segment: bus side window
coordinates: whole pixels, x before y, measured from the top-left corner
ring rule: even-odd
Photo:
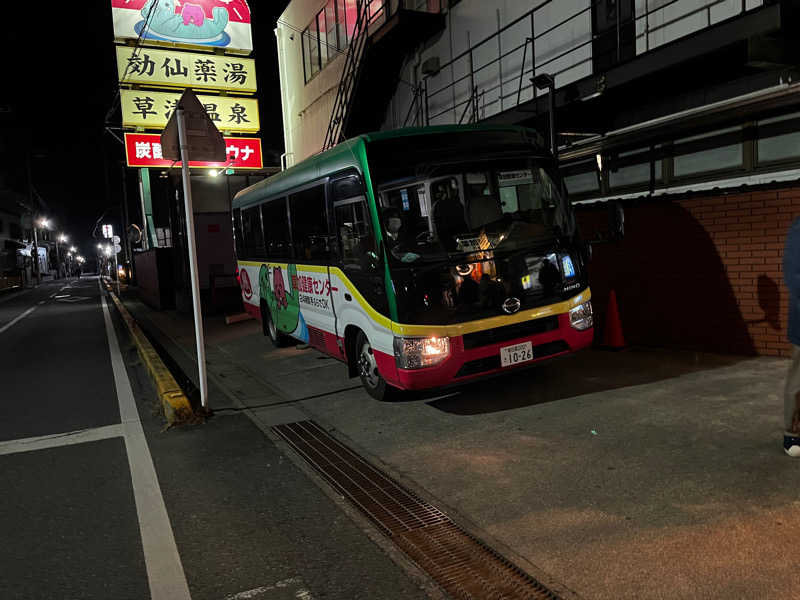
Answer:
[[[241,223],[241,209],[236,208],[233,212],[233,225],[235,244],[235,253],[240,260],[243,256],[243,248],[244,250]]]
[[[362,197],[349,201],[335,203],[335,218],[340,247],[340,253],[343,266],[365,270],[369,268],[370,263],[368,253],[375,255],[376,249],[374,238],[371,233],[366,205]]]
[[[274,259],[288,259],[292,257],[289,230],[286,198],[276,198],[262,205],[262,217],[265,234],[267,253],[268,257]]]
[[[294,247],[294,257],[299,262],[305,259],[309,260],[324,261],[330,258],[329,237],[324,185],[319,185],[296,193],[290,196],[290,212],[292,231],[292,240]]]
[[[243,209],[241,214],[242,218],[243,249],[246,260],[254,258],[258,259],[266,257],[266,250],[264,240],[264,233],[262,227],[260,206],[257,205],[249,208]]]

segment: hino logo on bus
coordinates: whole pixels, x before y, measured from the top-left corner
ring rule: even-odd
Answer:
[[[566,291],[569,290],[575,289],[581,286],[580,282],[577,282],[569,285],[565,285],[563,289]]]
[[[521,302],[518,298],[514,297],[510,297],[505,300],[502,305],[502,308],[505,313],[510,314],[516,313],[521,308]]]

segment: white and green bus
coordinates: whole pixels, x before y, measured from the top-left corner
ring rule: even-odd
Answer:
[[[576,229],[573,212],[554,161],[537,133],[525,128],[469,125],[378,132],[351,139],[238,193],[232,205],[239,279],[246,309],[262,322],[264,334],[278,347],[297,339],[345,363],[352,377],[359,376],[367,392],[379,400],[392,391],[448,386],[495,374],[582,349],[592,343],[593,323],[584,248]]]

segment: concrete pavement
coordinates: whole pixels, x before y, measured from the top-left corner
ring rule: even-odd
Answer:
[[[95,278],[68,285],[57,281],[0,301],[0,517],[0,599],[98,598],[177,600],[183,598],[281,600],[291,598],[424,598],[420,579],[411,578],[325,495],[245,416],[236,412],[203,425],[164,432],[161,419],[153,408],[155,391],[119,318],[105,307]]]
[[[800,533],[798,490],[800,465],[781,452],[782,384],[788,363],[781,359],[720,356],[642,349],[618,353],[593,352],[443,394],[415,394],[395,403],[379,403],[367,397],[339,364],[311,350],[272,349],[254,321],[225,327],[219,319],[208,319],[206,332],[213,382],[227,389],[215,401],[224,409],[231,396],[260,412],[267,422],[311,417],[356,449],[534,573],[543,573],[586,598],[788,598],[800,585],[793,548]],[[139,306],[133,311],[148,322],[187,370],[192,374],[193,336],[190,321],[174,313],[155,313]]]

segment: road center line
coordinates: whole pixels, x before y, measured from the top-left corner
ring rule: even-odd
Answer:
[[[33,312],[38,306],[31,307],[8,323],[0,328],[0,334],[4,333],[7,330],[15,324]]]
[[[91,442],[117,437],[123,437],[123,432],[120,424],[113,425],[35,437],[25,438],[0,442],[0,455],[6,455],[34,451],[44,449]]]
[[[101,295],[101,300],[109,346],[114,377],[132,481],[149,584],[151,600],[190,600],[190,593],[157,477],[138,413],[105,297]]]

